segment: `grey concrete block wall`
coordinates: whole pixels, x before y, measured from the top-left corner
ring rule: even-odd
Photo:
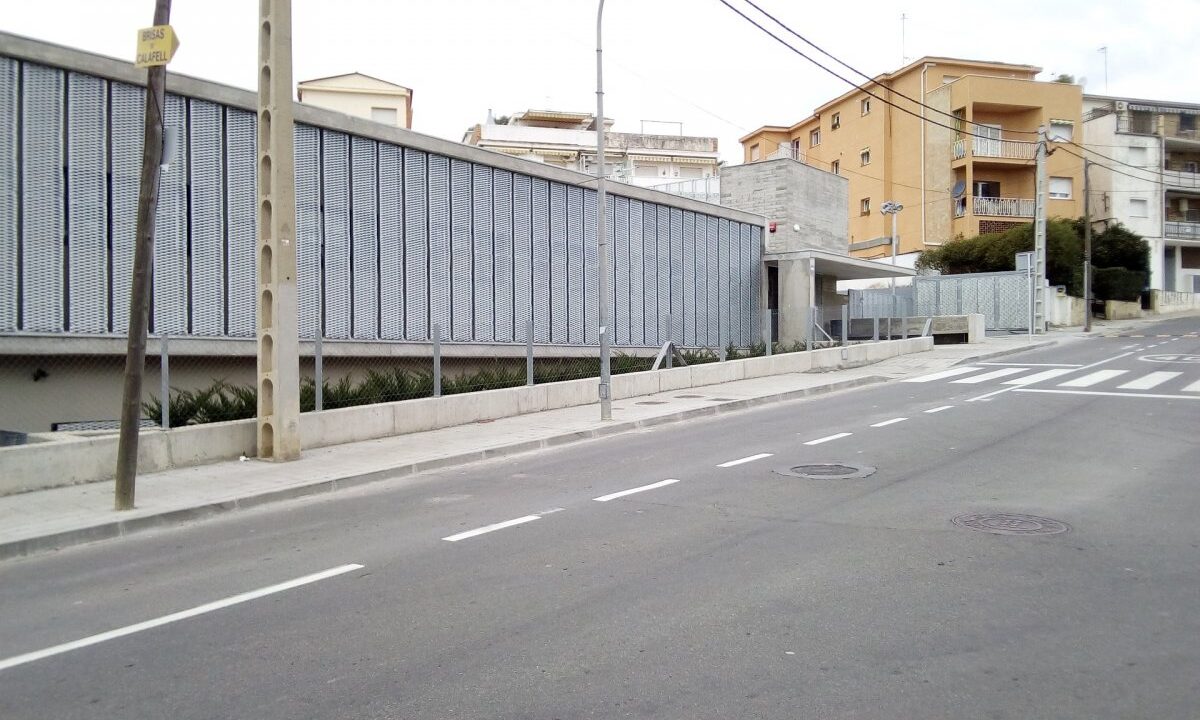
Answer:
[[[776,233],[766,235],[764,251],[768,253],[788,252],[804,249],[818,249],[844,254],[848,252],[849,222],[847,213],[848,201],[848,182],[846,178],[791,159],[777,159],[724,168],[721,173],[721,205],[764,216],[768,222],[777,222]]]

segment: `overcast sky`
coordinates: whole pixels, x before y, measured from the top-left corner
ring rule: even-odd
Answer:
[[[595,111],[595,0],[294,0],[294,79],[302,80],[358,70],[414,89],[414,130],[456,140],[492,108],[498,116],[530,108]],[[1162,0],[1135,4],[1127,0],[970,2],[755,0],[758,4],[839,58],[871,75],[899,68],[902,58],[938,55],[1037,65],[1045,69],[1044,80],[1064,72],[1086,79],[1086,92],[1106,93],[1105,63],[1099,47],[1108,46],[1107,93],[1141,98],[1200,102],[1195,70],[1200,67],[1200,0]],[[642,119],[681,121],[686,134],[718,136],[723,159],[740,163],[739,137],[763,124],[792,124],[849,87],[767,37],[715,0],[607,0],[605,16],[605,109],[620,131],[639,131]],[[152,24],[153,0],[1,0],[0,29],[120,58],[133,59],[136,28]],[[169,70],[246,88],[256,84],[256,0],[175,0],[171,22],[183,42]],[[900,13],[908,15],[902,54]],[[728,0],[752,14],[742,0]]]

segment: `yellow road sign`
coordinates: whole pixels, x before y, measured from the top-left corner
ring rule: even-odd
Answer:
[[[179,41],[171,25],[159,25],[138,30],[137,48],[135,66],[140,68],[145,67],[160,66],[168,64],[179,46]]]

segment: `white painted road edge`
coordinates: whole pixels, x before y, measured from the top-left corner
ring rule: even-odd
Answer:
[[[455,542],[491,532],[540,519],[540,515],[530,515],[486,526],[463,532],[442,538],[444,540],[450,542]]]
[[[805,442],[804,445],[812,446],[850,436],[854,433],[842,432]]]
[[[954,407],[953,405],[945,405],[923,411],[927,414],[931,414],[936,413],[950,409]]]
[[[909,418],[903,417],[898,417],[870,425],[870,427],[874,428],[878,428],[905,421]]]
[[[594,501],[601,502],[605,502],[632,494],[650,490],[662,487],[679,482],[679,479],[668,479],[659,482],[609,494],[594,498]]]
[[[758,454],[719,464],[717,467],[726,468],[735,466],[774,456],[772,453],[761,453]]]
[[[116,629],[52,647],[0,660],[0,671],[46,658],[122,637],[246,602],[363,568],[362,564],[347,564],[259,589],[243,593],[150,620]]]

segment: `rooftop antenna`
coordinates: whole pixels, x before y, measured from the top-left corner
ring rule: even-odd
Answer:
[[[909,19],[906,13],[902,13],[900,17],[901,27],[901,66],[905,65],[910,61],[906,53],[906,21]]]
[[[1105,94],[1107,95],[1109,91],[1108,86],[1108,50],[1107,46],[1098,47],[1098,52],[1102,53],[1104,57],[1104,66],[1105,88]]]

